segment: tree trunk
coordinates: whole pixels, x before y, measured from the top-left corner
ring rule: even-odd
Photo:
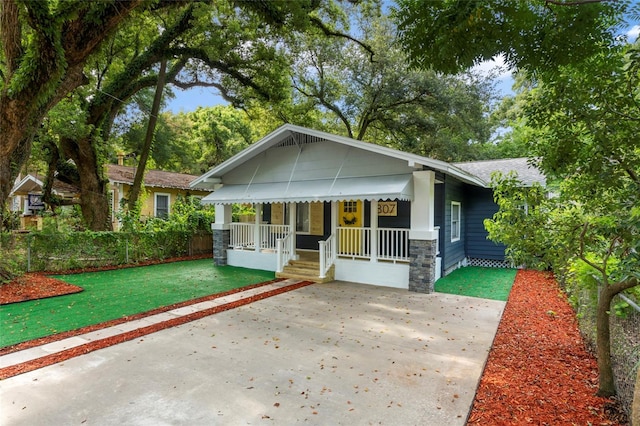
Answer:
[[[102,164],[98,164],[98,157],[96,151],[97,147],[92,144],[92,135],[88,136],[76,141],[69,139],[61,139],[61,146],[67,158],[72,159],[76,165],[79,177],[80,201],[81,210],[85,225],[89,229],[95,231],[101,231],[112,230],[109,201],[107,194],[107,186],[108,180],[102,174],[103,168]]]
[[[21,11],[29,2],[18,2],[14,0],[2,0],[0,4],[0,30],[5,67],[3,77],[4,89],[0,94],[0,228],[3,227],[6,204],[16,176],[30,154],[31,142],[45,115],[57,102],[84,82],[82,70],[86,61],[98,48],[103,40],[110,34],[137,8],[142,4],[142,0],[130,0],[115,2],[85,2],[73,19],[61,23],[55,23],[44,29],[37,25],[30,28],[30,36],[35,40],[32,47],[37,50],[36,55],[30,60],[25,59],[21,42],[23,38],[21,28],[26,27],[19,19]],[[15,81],[18,77],[20,89],[8,91],[8,87],[18,86]],[[62,49],[55,47],[55,40],[60,37]],[[168,1],[159,7],[169,6],[173,3]],[[95,16],[101,17],[96,21]]]
[[[610,325],[609,320],[609,311],[612,300],[616,293],[612,294],[608,285],[602,285],[599,295],[596,317],[597,336],[596,340],[597,350],[597,360],[599,376],[599,384],[597,394],[598,396],[607,397],[615,395],[616,393],[614,378],[611,361]]]
[[[629,279],[611,284],[603,284],[599,292],[599,297],[597,306],[596,319],[597,335],[596,339],[597,351],[597,360],[599,375],[599,385],[597,395],[605,397],[612,396],[616,394],[613,370],[612,369],[609,313],[612,300],[618,294],[626,290],[638,286],[638,279],[634,277]]]
[[[8,211],[7,201],[21,167],[26,161],[29,155],[31,146],[31,139],[23,139],[11,153],[0,155],[0,231],[4,229],[5,221],[5,215]],[[0,136],[0,144],[6,143]]]
[[[165,83],[167,59],[163,59],[161,62],[155,94],[152,106],[148,125],[143,148],[140,157],[140,159],[132,187],[129,193],[128,207],[130,211],[135,211],[141,188],[146,165],[150,152],[158,116]]]

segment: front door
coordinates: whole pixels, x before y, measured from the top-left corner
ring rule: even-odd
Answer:
[[[358,256],[363,254],[363,225],[364,215],[363,202],[359,200],[357,201],[345,201],[339,202],[338,222],[341,229],[339,235],[340,235],[339,246],[341,254],[354,255]]]

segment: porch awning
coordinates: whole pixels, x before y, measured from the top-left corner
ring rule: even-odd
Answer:
[[[225,185],[202,199],[203,203],[219,204],[252,203],[295,202],[330,201],[361,200],[413,200],[413,182],[411,174],[399,175],[329,179],[288,182]]]

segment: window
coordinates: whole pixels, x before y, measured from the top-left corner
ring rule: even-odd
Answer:
[[[154,216],[160,218],[167,219],[169,215],[170,201],[170,194],[155,193],[155,209]]]
[[[454,242],[460,240],[461,234],[461,206],[459,202],[451,201],[451,242]]]
[[[306,202],[302,203],[296,203],[296,232],[301,233],[310,233],[310,203]],[[285,204],[285,223],[289,224],[290,210],[288,204]]]
[[[309,210],[310,204],[308,203],[297,203],[296,210],[296,232],[305,233],[309,233],[310,217],[310,208]]]
[[[345,200],[343,209],[345,213],[356,213],[358,212],[357,205],[358,204],[357,201],[346,201]]]

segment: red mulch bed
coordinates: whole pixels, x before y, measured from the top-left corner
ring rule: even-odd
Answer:
[[[579,332],[575,314],[551,273],[524,270],[518,271],[485,368],[468,421],[468,425],[622,425],[627,424],[614,400],[595,396],[598,383],[597,366],[594,358],[587,350]]]
[[[81,287],[69,284],[42,274],[32,273],[19,277],[8,283],[0,285],[0,305],[45,298],[76,293],[83,291]]]

